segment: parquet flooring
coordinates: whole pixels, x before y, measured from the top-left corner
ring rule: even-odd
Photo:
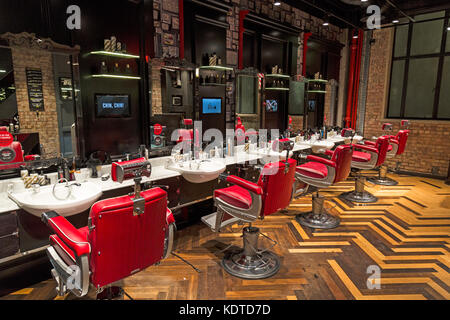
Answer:
[[[274,277],[263,280],[243,280],[231,276],[222,270],[220,263],[223,254],[221,250],[232,244],[241,246],[241,226],[236,225],[220,234],[215,234],[200,222],[177,233],[178,240],[177,253],[201,271],[197,272],[190,266],[173,256],[161,263],[124,280],[123,287],[133,299],[282,299],[286,300],[305,299],[450,299],[450,186],[445,185],[443,181],[417,177],[389,175],[401,183],[394,187],[375,186],[367,182],[367,189],[380,198],[376,204],[356,205],[337,198],[340,193],[352,190],[354,183],[351,179],[319,192],[327,198],[326,206],[331,213],[339,215],[342,221],[341,226],[332,230],[313,230],[300,226],[294,219],[295,214],[311,210],[311,196],[293,201],[288,211],[275,214],[256,224],[267,235],[279,243],[273,251],[281,257],[283,267]],[[54,299],[55,295],[53,280],[49,280],[2,298],[5,299]],[[379,266],[381,279],[379,289],[369,289],[367,282],[372,273],[367,271],[370,266]],[[260,246],[269,246],[268,240],[261,239]]]

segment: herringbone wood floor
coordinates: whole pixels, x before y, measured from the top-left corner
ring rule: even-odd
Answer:
[[[241,246],[241,227],[237,225],[220,234],[214,234],[200,222],[177,233],[178,241],[177,253],[197,267],[201,272],[197,272],[191,267],[173,256],[161,263],[124,280],[123,287],[133,299],[449,299],[450,277],[450,188],[441,181],[425,178],[390,175],[401,183],[396,187],[375,186],[367,182],[367,189],[380,198],[379,203],[368,205],[355,205],[336,198],[340,193],[352,190],[354,184],[351,179],[320,192],[327,197],[326,205],[330,212],[340,216],[342,220],[341,226],[333,230],[313,230],[301,227],[294,219],[295,214],[311,210],[311,197],[302,198],[293,202],[287,213],[277,213],[256,224],[264,233],[277,241],[278,245],[273,250],[282,258],[282,267],[278,274],[267,280],[242,280],[226,274],[220,266],[221,250],[230,244]],[[55,299],[54,280],[48,280],[5,297],[2,299]],[[379,266],[381,273],[381,288],[370,290],[367,285],[368,278],[372,273],[367,273],[368,266]],[[269,246],[268,240],[261,240],[260,246]]]

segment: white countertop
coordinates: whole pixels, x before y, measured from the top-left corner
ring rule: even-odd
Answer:
[[[151,177],[143,177],[142,181],[143,183],[161,180],[179,176],[181,176],[180,173],[173,170],[166,169],[165,166],[166,160],[172,157],[161,157],[149,159],[152,165],[152,172]],[[237,151],[234,156],[222,158],[217,158],[218,161],[223,161],[226,166],[248,162],[256,164],[258,160],[263,159],[265,155],[258,153],[243,151],[244,146],[237,146]],[[16,203],[9,199],[7,192],[7,186],[12,183],[20,184],[24,182],[19,178],[11,179],[0,181],[0,214],[20,209]],[[115,182],[110,178],[106,181],[102,181],[101,178],[89,178],[83,180],[94,183],[100,186],[103,192],[133,186],[135,182],[132,180],[127,180],[122,183]],[[105,165],[99,172],[99,177],[104,174],[111,173],[111,165]],[[293,151],[300,151],[309,149],[310,146],[303,144],[296,144]],[[57,173],[46,174],[50,179],[52,184],[56,182]],[[285,157],[285,154],[275,153],[269,155],[274,156]],[[81,169],[82,173],[90,170],[88,169]]]

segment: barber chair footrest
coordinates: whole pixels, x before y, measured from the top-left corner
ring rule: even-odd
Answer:
[[[210,227],[212,231],[217,232],[219,232],[221,228],[223,228],[229,225],[232,225],[240,221],[238,218],[232,218],[225,221],[221,220],[220,223],[218,230],[216,230],[216,228],[217,218],[219,213],[217,212],[216,212],[206,216],[202,216],[201,221],[204,223],[209,227]],[[222,218],[220,219],[223,219],[223,215]]]
[[[392,179],[385,177],[387,178],[372,177],[374,178],[369,178],[368,181],[376,185],[389,186],[394,186],[398,185],[398,182]]]
[[[275,254],[269,251],[266,251],[253,256],[245,255],[243,248],[237,252],[233,252],[229,253],[223,258],[222,263],[223,268],[231,275],[244,279],[263,279],[268,278],[276,274],[279,270],[281,265],[279,257]]]
[[[303,213],[296,216],[296,220],[300,225],[315,229],[332,229],[337,228],[340,224],[340,219],[330,214],[324,212],[317,214],[313,212],[306,212],[308,213]]]
[[[351,191],[351,192],[344,193],[339,196],[341,198],[348,201],[359,203],[374,203],[378,201],[378,198],[366,191],[360,193],[355,191]]]

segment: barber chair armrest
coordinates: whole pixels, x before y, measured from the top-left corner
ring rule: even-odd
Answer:
[[[353,147],[356,149],[360,149],[365,151],[374,153],[378,154],[378,150],[374,147],[369,146],[365,145],[357,144],[353,144]]]
[[[258,195],[262,195],[263,191],[261,187],[256,184],[246,180],[233,175],[229,175],[226,179],[227,182],[238,186]]]
[[[53,230],[58,237],[74,252],[77,257],[90,254],[91,248],[89,243],[77,229],[65,218],[59,215],[53,211],[43,213],[41,220],[50,227],[49,228]]]
[[[374,147],[376,146],[376,142],[374,141],[369,141],[365,140],[364,143],[364,144],[368,146],[372,146]]]
[[[332,157],[334,154],[334,152],[330,150],[326,150],[325,153],[325,155]]]
[[[336,163],[333,161],[320,157],[312,155],[308,155],[307,158],[307,160],[314,161],[314,162],[318,162],[330,167],[336,168]]]
[[[392,144],[394,144],[399,145],[399,141],[397,139],[393,138],[391,138],[389,142]]]

